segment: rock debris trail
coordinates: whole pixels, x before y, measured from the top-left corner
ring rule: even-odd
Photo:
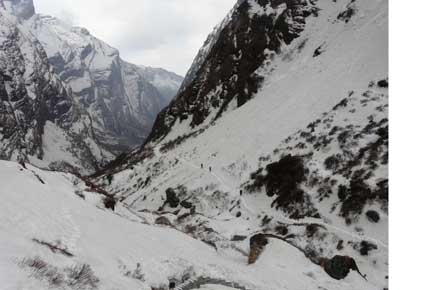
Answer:
[[[199,166],[183,158],[179,157],[176,155],[173,157],[180,162],[197,170],[200,170],[214,177],[218,182],[221,185],[228,191],[231,193],[236,194],[239,199],[241,205],[251,214],[256,216],[258,214],[247,205],[243,197],[239,195],[240,189],[240,183],[231,181],[231,180],[236,179],[231,176],[228,178],[222,178],[217,174],[213,172]],[[368,240],[377,244],[386,249],[388,249],[388,245],[381,241],[367,236],[362,236],[357,234],[329,224],[322,221],[312,220],[302,219],[304,220],[293,220],[289,218],[277,216],[276,219],[280,222],[288,224],[296,224],[300,223],[313,224],[318,224],[324,226],[328,229],[332,229],[335,231],[351,237],[358,240]],[[162,154],[158,145],[154,149],[155,154],[160,158]],[[228,180],[229,182],[224,181]]]

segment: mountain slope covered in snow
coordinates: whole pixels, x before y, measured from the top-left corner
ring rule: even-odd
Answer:
[[[142,147],[116,160],[104,170],[84,181],[67,173],[48,172],[10,162],[0,162],[0,192],[4,202],[0,203],[0,279],[7,289],[160,289],[211,290],[215,289],[254,290],[331,289],[388,290],[388,2],[384,0],[239,0],[231,12],[209,37],[177,95],[160,114],[148,139]]]
[[[318,264],[337,255],[346,255],[354,258],[361,271],[367,274],[369,289],[385,289],[388,283],[388,7],[388,1],[266,1],[248,0],[239,2],[217,31],[200,57],[202,65],[197,61],[179,93],[169,106],[161,112],[143,150],[133,152],[124,160],[117,162],[95,181],[143,215],[158,214],[168,219],[159,220],[213,245],[227,256],[256,233],[276,234],[301,251],[308,259],[310,264]],[[338,285],[350,284],[355,289],[364,287],[356,282],[341,279]],[[286,286],[278,289],[292,289]]]

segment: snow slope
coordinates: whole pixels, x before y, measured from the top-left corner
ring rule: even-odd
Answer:
[[[14,162],[0,161],[0,177],[2,202],[0,208],[0,282],[4,290],[27,289],[79,289],[68,284],[68,278],[62,276],[55,285],[39,274],[35,267],[30,267],[27,259],[42,261],[55,272],[64,273],[65,269],[76,265],[89,264],[92,274],[100,281],[94,284],[82,284],[84,289],[167,289],[171,281],[180,286],[181,279],[195,281],[199,277],[206,277],[209,282],[200,289],[244,289],[232,287],[225,288],[220,285],[212,287],[206,285],[233,282],[247,289],[274,290],[291,289],[296,285],[302,289],[316,289],[323,287],[334,289],[352,289],[351,284],[356,283],[358,289],[372,289],[370,285],[354,274],[350,275],[347,281],[341,284],[333,281],[318,266],[310,265],[301,253],[289,245],[276,240],[272,241],[258,263],[252,266],[247,266],[245,257],[238,255],[231,257],[224,257],[209,246],[174,229],[151,226],[119,205],[114,213],[103,209],[95,193],[87,192],[84,185],[73,176],[62,173],[42,171],[29,165],[25,168]],[[55,245],[71,255],[67,255],[59,251],[53,251],[40,242]]]

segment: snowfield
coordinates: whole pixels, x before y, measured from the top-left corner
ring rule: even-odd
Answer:
[[[372,289],[372,286],[353,273],[342,283],[332,279],[319,267],[310,263],[301,252],[281,241],[273,240],[256,265],[248,266],[246,258],[238,253],[231,257],[221,255],[208,245],[176,230],[149,225],[119,206],[115,213],[103,209],[99,202],[99,198],[92,193],[84,191],[84,184],[71,175],[60,173],[43,171],[29,165],[24,168],[13,162],[0,161],[0,177],[2,202],[0,206],[0,281],[2,290],[32,290],[53,289],[47,279],[41,277],[36,269],[25,265],[26,259],[40,259],[61,273],[67,268],[77,265],[88,264],[99,281],[95,289],[168,289],[170,282],[175,281],[179,284],[182,278],[195,280],[202,277],[234,283],[247,289],[264,290],[318,289],[322,287],[333,289],[353,289],[352,282],[360,289]],[[36,240],[56,245],[72,255],[72,257],[57,251],[51,251],[47,246],[40,244]],[[220,285],[212,285],[207,284],[198,289],[237,289]],[[61,281],[58,289],[78,289]],[[85,194],[85,200],[78,196],[80,192]],[[139,267],[138,275],[133,275]]]

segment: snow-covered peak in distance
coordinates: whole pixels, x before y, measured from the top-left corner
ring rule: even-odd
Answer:
[[[35,14],[35,10],[33,0],[0,0],[0,5],[4,7],[8,12],[17,17],[21,19],[28,19],[34,15]]]
[[[173,98],[181,85],[183,80],[183,77],[175,73],[166,70],[162,68],[151,67],[145,66],[140,66],[145,70],[146,79],[154,85],[165,98],[167,98],[168,102]]]
[[[31,18],[25,24],[42,44],[55,71],[64,82],[71,88],[73,93],[81,103],[85,106],[93,121],[96,135],[105,148],[113,152],[120,153],[141,144],[149,132],[156,116],[176,93],[182,78],[173,73],[162,70],[149,69],[126,62],[121,58],[118,50],[91,34],[87,29],[80,27],[74,27],[54,17],[38,14]]]

